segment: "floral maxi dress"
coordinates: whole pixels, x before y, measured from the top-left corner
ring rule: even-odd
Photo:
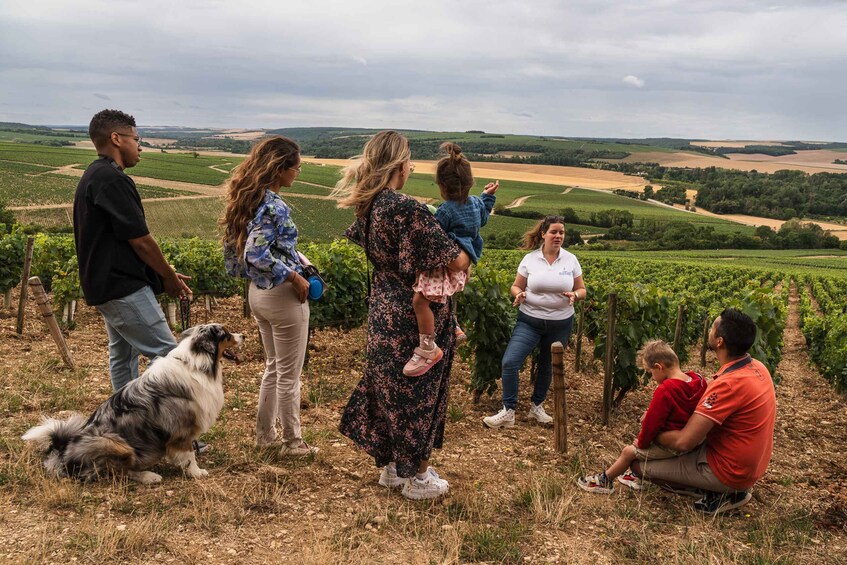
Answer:
[[[458,256],[460,249],[446,234],[424,206],[408,196],[386,189],[375,198],[371,209],[366,251],[374,267],[373,284],[369,305],[366,357],[364,376],[354,390],[341,419],[340,431],[373,457],[378,468],[395,460],[398,476],[413,477],[422,460],[429,459],[433,448],[442,447],[447,406],[449,379],[455,344],[455,328],[450,304],[430,304],[435,316],[436,340],[446,353],[441,361],[420,377],[405,377],[402,368],[419,342],[416,317],[412,305],[413,287],[418,273],[443,267]],[[358,218],[344,235],[365,248],[367,218]]]

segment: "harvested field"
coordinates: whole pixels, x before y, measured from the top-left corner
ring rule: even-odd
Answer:
[[[475,177],[538,183],[610,190],[621,188],[631,190],[641,190],[647,183],[644,179],[616,172],[586,168],[504,163],[486,163],[473,163],[473,173]],[[436,161],[414,161],[416,173],[434,174]],[[303,158],[305,162],[322,163],[330,165],[341,166],[348,164],[350,160]]]
[[[820,150],[800,151],[794,155],[775,157],[764,155],[729,154],[727,159],[689,152],[649,152],[633,154],[622,160],[606,160],[610,162],[651,162],[670,167],[678,167],[703,168],[712,166],[722,168],[749,171],[753,170],[770,173],[786,169],[800,170],[812,174],[822,172],[828,172],[847,173],[847,165],[836,165],[831,162],[836,158],[844,158],[845,153]]]

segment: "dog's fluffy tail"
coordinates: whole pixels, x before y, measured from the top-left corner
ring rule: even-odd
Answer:
[[[92,480],[104,473],[132,468],[135,460],[135,450],[115,433],[98,434],[93,430],[86,430],[86,419],[81,415],[75,413],[65,420],[44,418],[40,424],[27,431],[21,438],[32,443],[41,453],[45,454],[44,465],[47,471],[56,476],[70,476],[85,480]]]

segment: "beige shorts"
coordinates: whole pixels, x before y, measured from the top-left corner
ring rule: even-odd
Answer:
[[[684,452],[679,452],[663,446],[654,442],[646,449],[641,449],[636,446],[638,445],[633,444],[635,451],[636,458],[641,461],[658,460],[673,458],[684,454]]]

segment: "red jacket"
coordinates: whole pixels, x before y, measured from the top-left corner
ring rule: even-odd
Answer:
[[[669,430],[679,430],[683,428],[694,411],[701,397],[706,389],[706,383],[702,376],[695,372],[684,373],[692,378],[690,382],[669,378],[665,380],[656,388],[642,424],[640,432],[636,441],[636,446],[641,449],[647,449],[653,441],[658,433]]]

